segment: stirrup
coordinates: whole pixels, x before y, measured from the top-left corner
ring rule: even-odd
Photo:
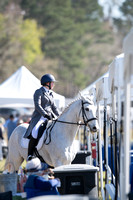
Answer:
[[[35,156],[31,155],[30,154],[27,158],[27,161],[29,161],[35,158]]]

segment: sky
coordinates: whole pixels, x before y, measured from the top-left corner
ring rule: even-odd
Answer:
[[[112,17],[114,17],[118,18],[122,16],[120,11],[119,10],[119,6],[126,0],[98,0],[99,4],[104,7],[104,13],[105,17],[108,16],[108,10],[110,5],[113,9],[112,10]],[[112,1],[113,2],[114,1],[118,3],[118,5],[113,5]]]

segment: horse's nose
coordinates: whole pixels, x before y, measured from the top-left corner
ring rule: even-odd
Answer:
[[[97,127],[95,125],[93,128],[94,133],[95,132],[97,131]]]

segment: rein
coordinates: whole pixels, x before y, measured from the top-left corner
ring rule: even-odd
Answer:
[[[93,120],[97,120],[97,117],[92,117],[94,118],[87,119],[87,116],[83,105],[87,103],[88,105],[88,102],[83,102],[83,99],[82,102],[82,106],[80,111],[79,114],[79,116],[82,110],[82,116],[84,123],[76,122],[63,121],[56,119],[51,120],[54,121],[52,123],[48,128],[46,132],[46,137],[44,141],[44,142],[47,146],[51,141],[51,132],[53,128],[56,123],[57,122],[67,124],[82,125],[88,126],[87,125],[87,123]],[[46,141],[49,137],[49,140],[46,144]]]
[[[82,106],[80,111],[79,114],[79,116],[81,111],[82,111],[82,115],[84,123],[79,122],[75,122],[63,121],[57,119],[52,121],[63,123],[68,124],[82,125],[85,125],[86,126],[88,122],[92,121],[93,120],[97,120],[97,118],[96,117],[88,119],[87,118],[84,107],[83,105],[87,103],[88,105],[88,102],[83,102],[82,100]],[[86,121],[85,119],[86,117]]]
[[[69,124],[82,125],[88,125],[86,123],[74,122],[63,121],[56,119],[58,120],[53,120],[53,121],[62,123]],[[86,121],[89,122],[93,120],[97,120],[97,118],[92,118]]]

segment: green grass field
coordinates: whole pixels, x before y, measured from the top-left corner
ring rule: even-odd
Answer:
[[[2,173],[3,172],[6,159],[2,159],[4,160],[0,161],[0,173]],[[23,167],[21,168],[24,168],[26,164],[26,161],[24,161],[21,166]]]
[[[0,160],[0,173],[3,172],[5,163],[5,159],[4,158],[1,162]]]

